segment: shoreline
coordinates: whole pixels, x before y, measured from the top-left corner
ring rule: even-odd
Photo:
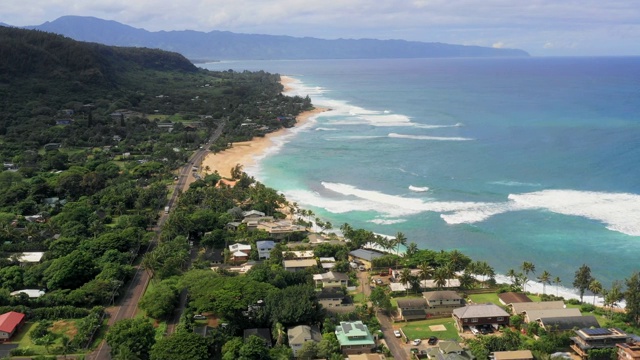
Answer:
[[[270,148],[276,144],[275,139],[280,137],[288,133],[290,129],[298,128],[307,123],[310,118],[330,109],[318,107],[313,109],[301,113],[296,116],[296,122],[293,128],[284,128],[274,132],[266,134],[264,137],[255,137],[249,141],[234,143],[231,148],[218,153],[208,153],[202,161],[201,166],[203,174],[210,174],[217,171],[223,179],[231,179],[231,169],[238,164],[242,165],[243,170],[255,165],[258,158],[266,153]],[[289,84],[294,80],[290,77],[282,76],[281,82],[285,88],[284,93],[292,89]]]

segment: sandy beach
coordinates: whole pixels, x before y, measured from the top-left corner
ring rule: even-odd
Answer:
[[[289,129],[283,129],[268,134],[263,137],[256,137],[250,141],[234,143],[231,148],[219,153],[210,153],[206,156],[201,165],[201,170],[206,171],[208,166],[208,173],[212,173],[216,171],[224,178],[230,178],[231,169],[237,164],[241,164],[245,168],[249,167],[255,164],[256,158],[265,153],[268,148],[274,145],[273,138],[283,135]],[[317,108],[310,111],[304,112],[300,114],[296,117],[296,127],[300,126],[306,122],[311,117],[328,109]],[[285,87],[285,92],[287,88],[287,83],[292,80],[287,77],[282,77],[282,83]]]

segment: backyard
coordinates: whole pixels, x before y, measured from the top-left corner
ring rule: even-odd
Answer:
[[[440,319],[435,319],[415,321],[409,322],[400,326],[404,334],[411,340],[419,338],[420,339],[427,339],[432,336],[436,336],[438,339],[455,340],[459,339],[458,333],[455,327],[454,322],[451,318],[442,318]]]

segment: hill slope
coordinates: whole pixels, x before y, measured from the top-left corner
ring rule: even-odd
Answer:
[[[476,57],[529,56],[525,51],[516,49],[497,49],[485,47],[455,45],[440,43],[413,42],[401,40],[348,39],[328,40],[313,38],[300,38],[284,36],[245,34],[217,31],[206,32],[188,31],[151,32],[143,29],[139,29],[116,22],[91,17],[65,16],[54,21],[30,28],[57,33],[82,41],[87,41],[119,46],[149,47],[178,52],[189,58],[230,59],[336,59],[359,58],[409,58],[432,57]]]

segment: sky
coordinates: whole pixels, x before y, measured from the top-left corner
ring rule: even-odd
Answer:
[[[189,30],[206,31],[219,30],[243,33],[316,37],[326,39],[349,38],[402,39],[406,40],[522,49],[535,56],[615,56],[640,55],[640,0],[324,0],[320,1],[298,0],[49,0],[8,0],[0,8],[0,22],[16,26],[39,25],[65,15],[92,16],[152,31]]]

